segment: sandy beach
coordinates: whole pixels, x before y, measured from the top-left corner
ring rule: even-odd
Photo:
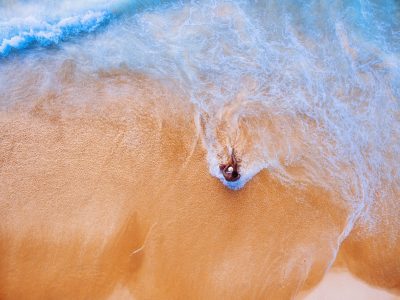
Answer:
[[[0,8],[0,299],[360,299],[399,299],[400,285],[400,113],[399,4],[393,0],[377,6],[371,1],[332,2],[274,1],[194,1],[190,2],[140,1],[40,1],[2,1]]]
[[[181,299],[185,298],[214,299],[225,297],[236,299],[288,299],[318,283],[336,256],[337,243],[351,208],[332,200],[332,193],[313,186],[285,186],[267,172],[260,172],[243,190],[231,191],[208,173],[204,151],[191,115],[193,108],[183,98],[153,80],[127,72],[102,75],[102,81],[88,82],[79,95],[90,95],[90,101],[74,102],[76,98],[66,94],[52,94],[10,107],[1,113],[1,225],[1,276],[2,280],[1,299],[23,298],[27,295],[32,299],[55,298],[60,299],[109,298],[121,288],[135,299]],[[392,263],[387,273],[374,274],[374,270],[353,258],[351,250],[344,254],[349,262],[377,283],[398,285],[398,242],[392,250],[385,245],[384,234],[373,237],[376,246],[364,254],[374,258],[382,254],[378,247],[385,248],[385,257]],[[112,84],[118,84],[122,96],[109,98],[103,90]],[[370,241],[358,238],[353,244],[365,247]]]

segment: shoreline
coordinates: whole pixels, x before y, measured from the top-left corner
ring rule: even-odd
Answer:
[[[3,200],[0,212],[2,218],[0,275],[5,283],[0,292],[2,298],[25,297],[42,298],[46,295],[55,298],[108,298],[119,289],[127,290],[138,299],[150,296],[157,299],[195,297],[206,299],[229,297],[236,299],[267,297],[271,299],[293,298],[298,290],[310,288],[320,280],[336,252],[336,242],[346,224],[349,208],[334,201],[329,192],[317,186],[287,186],[265,170],[256,175],[241,191],[231,191],[208,173],[205,149],[196,137],[196,128],[188,114],[193,106],[175,105],[182,99],[148,79],[127,76],[129,84],[128,95],[119,99],[103,93],[102,87],[115,80],[113,76],[92,83],[97,88],[87,91],[86,103],[79,103],[69,94],[53,95],[22,103],[0,114],[2,141],[0,145],[2,155],[0,195]],[[349,254],[358,253],[348,247]],[[317,290],[325,287],[325,279]],[[152,98],[156,90],[158,98]]]

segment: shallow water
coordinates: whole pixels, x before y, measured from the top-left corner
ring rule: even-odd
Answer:
[[[86,128],[88,132],[78,130],[76,148],[68,156],[61,151],[58,157],[39,149],[40,145],[32,141],[30,152],[39,159],[61,164],[55,176],[74,178],[75,171],[66,171],[61,167],[85,152],[84,143],[98,143],[102,136],[85,127],[89,123],[104,122],[99,132],[121,126],[124,133],[120,141],[105,137],[106,149],[123,144],[144,162],[133,162],[138,182],[145,181],[144,174],[154,181],[143,190],[156,194],[151,199],[160,199],[159,193],[168,193],[174,199],[183,183],[206,189],[209,183],[191,175],[212,176],[243,199],[257,199],[256,203],[274,195],[276,210],[280,200],[284,209],[278,217],[295,208],[311,218],[324,215],[325,221],[292,217],[301,234],[274,219],[269,207],[259,226],[278,225],[276,240],[286,243],[282,234],[287,230],[294,241],[286,246],[308,249],[290,252],[288,260],[277,255],[269,239],[265,251],[272,251],[267,261],[285,261],[294,285],[286,293],[273,295],[291,295],[317,281],[334,262],[341,248],[347,267],[370,283],[390,288],[399,287],[400,265],[392,260],[399,251],[399,214],[400,156],[400,4],[396,1],[205,1],[113,1],[82,1],[78,4],[68,1],[2,1],[0,11],[0,105],[2,113],[4,153],[13,153],[15,147],[23,147],[25,136],[16,142],[16,132],[27,131],[28,140],[43,131],[69,149],[75,147],[68,132],[74,128]],[[10,181],[29,177],[27,171],[16,174],[4,167],[4,199],[12,203],[17,198],[29,197]],[[240,160],[240,179],[233,183],[225,181],[218,166],[226,161],[233,148]],[[263,230],[242,225],[256,232],[250,248],[241,253],[238,238],[232,245],[236,259],[254,252],[261,251],[256,242],[262,240]],[[359,255],[378,264],[383,250],[387,266],[375,273],[356,263]],[[17,205],[14,210],[3,210],[12,229],[18,229]],[[297,270],[298,253],[305,253],[315,262]],[[232,197],[213,185],[213,199]],[[257,287],[252,296],[269,295]],[[326,246],[316,255],[317,242]],[[193,180],[175,181],[184,174]],[[4,155],[4,165],[10,165],[10,156]],[[224,285],[215,283],[221,296]],[[90,173],[90,167],[86,166],[79,172]],[[166,192],[156,182],[169,186]],[[48,179],[38,179],[45,187]],[[365,245],[375,245],[360,253]],[[22,155],[16,164],[26,161]],[[55,127],[48,130],[47,121]],[[65,224],[59,220],[62,232]],[[230,228],[228,237],[236,231]],[[121,183],[124,190],[130,185]],[[156,174],[161,171],[169,176]]]

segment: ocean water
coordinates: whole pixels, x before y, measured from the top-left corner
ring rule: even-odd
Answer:
[[[194,109],[182,113],[189,114],[196,127],[197,136],[205,150],[208,172],[230,190],[246,189],[248,183],[261,172],[267,172],[286,186],[298,188],[312,186],[324,189],[337,196],[332,200],[351,208],[346,223],[335,244],[339,245],[348,237],[357,221],[371,233],[382,220],[371,213],[376,202],[393,203],[399,196],[400,172],[400,4],[397,0],[377,1],[368,0],[336,1],[209,1],[92,1],[0,1],[0,107],[4,111],[15,105],[24,105],[48,93],[65,94],[74,102],[91,102],[90,92],[103,73],[132,72],[161,82]],[[240,179],[234,183],[224,180],[218,165],[225,162],[234,149],[240,161]],[[129,92],[116,81],[107,87],[107,96],[116,98]],[[159,91],[149,89],[148,94],[158,95]],[[398,228],[388,235],[396,235]]]
[[[77,66],[79,72],[94,73],[100,70],[124,67],[169,82],[182,92],[197,108],[195,118],[207,155],[210,173],[232,189],[240,189],[262,169],[267,169],[283,180],[292,183],[300,180],[292,168],[301,169],[301,181],[327,186],[335,182],[346,196],[356,198],[356,203],[367,203],[383,183],[399,177],[399,157],[400,39],[400,10],[398,1],[348,1],[325,2],[273,1],[200,1],[184,2],[164,1],[83,1],[78,4],[70,1],[3,1],[0,13],[0,43],[2,98],[11,103],[16,99],[15,88],[27,72],[51,63],[55,68],[68,59]],[[233,183],[225,182],[218,168],[233,147],[241,159],[241,179]],[[44,76],[48,80],[53,76],[51,67]],[[13,65],[21,60],[25,66],[19,68]]]

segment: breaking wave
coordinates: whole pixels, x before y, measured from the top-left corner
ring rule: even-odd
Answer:
[[[104,1],[81,2],[80,4],[74,4],[67,1],[54,2],[50,1],[14,3],[0,7],[0,57],[7,57],[10,53],[37,46],[42,47],[48,47],[55,46],[62,42],[79,35],[91,33],[106,25],[113,19],[130,12],[135,12],[150,8],[162,2],[157,1],[115,1],[110,4]]]

